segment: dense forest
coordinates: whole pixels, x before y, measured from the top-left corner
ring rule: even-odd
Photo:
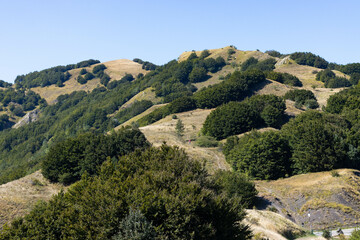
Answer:
[[[297,88],[302,86],[300,79],[291,74],[274,72],[277,59],[286,56],[273,50],[267,52],[270,57],[262,61],[252,56],[237,66],[233,65],[233,71],[222,77],[218,83],[197,90],[196,83],[204,82],[229,65],[223,57],[212,58],[210,51],[204,50],[198,55],[193,51],[185,61],[172,60],[161,67],[137,58],[133,60],[150,72],[136,76],[127,73],[120,79],[112,79],[104,72],[106,66],[95,59],[65,66],[60,66],[19,76],[15,79],[15,87],[0,80],[0,111],[4,112],[0,117],[0,184],[14,180],[41,168],[44,176],[52,182],[70,185],[66,192],[62,191],[47,202],[40,202],[27,216],[15,220],[0,232],[0,239],[36,239],[37,235],[50,239],[248,239],[252,236],[249,228],[240,222],[245,216],[244,208],[251,208],[255,203],[257,192],[251,180],[271,180],[304,173],[344,168],[360,169],[360,70],[359,64],[340,65],[331,63],[312,53],[293,53],[289,57],[298,64],[324,69],[316,73],[316,79],[329,88],[348,87],[328,98],[326,107],[320,108],[313,91]],[[189,111],[195,109],[212,109],[199,132],[199,138],[210,140],[222,150],[233,171],[218,171],[210,175],[205,168],[204,164],[189,158],[183,150],[163,144],[160,148],[152,147],[138,128],[155,122],[171,114]],[[82,85],[94,78],[100,78],[100,84],[91,92],[79,91],[59,96],[55,104],[49,105],[29,88],[56,84],[59,88],[70,76],[68,70],[81,68],[77,81]],[[160,101],[167,104],[142,117],[130,127],[122,128],[115,133],[114,128],[152,107],[154,103],[149,100],[135,101],[123,108],[124,103],[142,91],[151,87]],[[268,79],[287,85],[292,88],[281,97],[274,95],[254,95],[261,84],[267,84]],[[40,110],[40,120],[12,130],[11,116],[19,117],[36,108]],[[302,112],[296,116],[290,116],[285,112],[288,99]],[[340,78],[335,71],[349,75]],[[99,64],[90,70],[85,68],[94,64]],[[225,145],[216,142],[226,139]],[[267,127],[267,131],[255,130]]]

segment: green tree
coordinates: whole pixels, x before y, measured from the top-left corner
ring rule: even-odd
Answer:
[[[226,157],[226,160],[232,165],[235,170],[257,179],[267,180],[272,179],[277,179],[281,177],[285,177],[287,175],[291,175],[290,161],[289,160],[291,156],[291,150],[286,139],[282,137],[278,132],[270,131],[263,133],[253,132],[239,139],[239,143],[232,149]]]
[[[177,134],[180,136],[182,136],[184,132],[185,128],[183,122],[182,123],[181,119],[177,119],[179,120],[177,121],[175,129]]]

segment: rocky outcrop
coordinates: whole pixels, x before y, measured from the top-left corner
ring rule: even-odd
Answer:
[[[39,118],[40,110],[38,109],[36,109],[32,111],[27,113],[22,119],[13,126],[13,128],[18,128],[27,124],[33,122],[37,121]]]

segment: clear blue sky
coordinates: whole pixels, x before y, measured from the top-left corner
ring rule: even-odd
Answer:
[[[212,0],[180,0],[154,1],[142,0],[131,1],[119,0],[88,1],[76,0],[10,0],[0,0],[0,78],[11,83],[18,75],[54,66],[74,63],[91,58],[106,61],[124,58],[131,59],[137,57],[160,65],[178,57],[184,51],[210,49],[233,45],[242,50],[264,50],[274,49],[286,54],[296,51],[309,51],[321,56],[331,62],[341,63],[360,62],[360,1],[352,0],[337,1],[333,0],[292,1],[262,0],[224,0],[220,1]]]

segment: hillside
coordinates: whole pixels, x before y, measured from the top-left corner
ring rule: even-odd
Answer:
[[[75,91],[82,91],[90,92],[94,89],[100,86],[100,79],[96,78],[89,81],[85,84],[80,84],[76,80],[80,73],[81,69],[85,69],[90,73],[94,67],[98,65],[103,64],[107,67],[104,72],[110,76],[111,80],[119,80],[127,74],[131,74],[136,77],[140,73],[146,74],[149,71],[143,70],[141,64],[136,63],[130,60],[125,59],[121,59],[92,65],[90,67],[80,68],[69,70],[71,77],[68,81],[64,82],[64,87],[59,87],[54,85],[43,87],[30,88],[31,90],[39,94],[43,98],[50,104],[54,104],[58,96],[65,94],[69,94]]]
[[[262,208],[275,208],[278,213],[302,226],[309,229],[311,224],[313,229],[318,229],[356,226],[359,224],[360,198],[360,171],[348,169],[340,169],[332,172],[324,172],[304,174],[274,181],[257,181],[256,186],[259,192],[259,196],[263,199],[263,203]],[[307,215],[310,214],[310,219]]]
[[[37,202],[41,200],[48,201],[52,196],[60,191],[64,187],[59,184],[53,184],[43,177],[40,170],[20,179],[1,185],[0,186],[0,229],[2,229],[2,226],[7,222],[12,220],[17,217],[23,216],[31,210]]]

